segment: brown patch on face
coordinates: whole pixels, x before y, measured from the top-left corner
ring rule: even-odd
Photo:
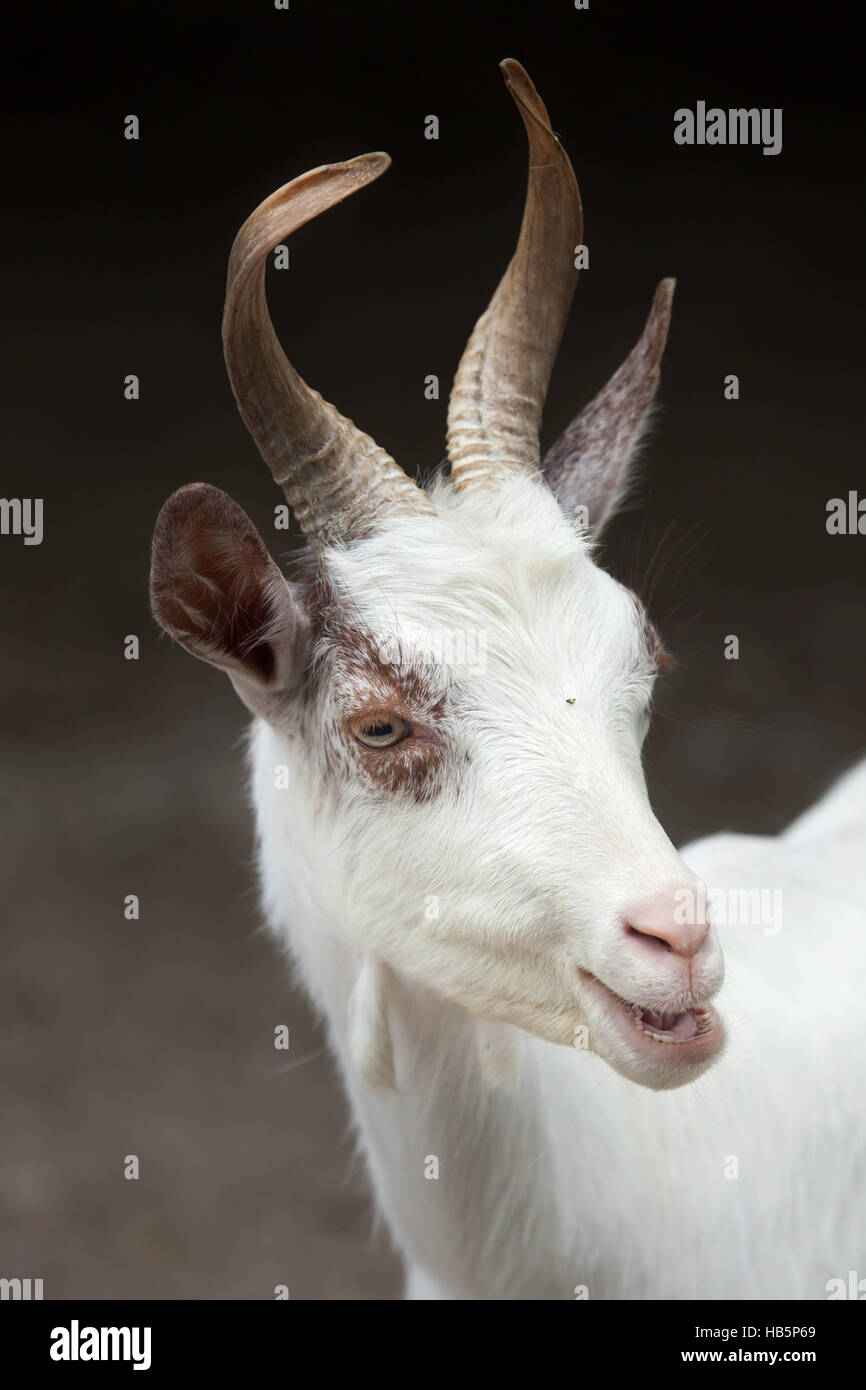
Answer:
[[[340,644],[341,659],[336,677],[339,702],[342,708],[339,724],[348,749],[371,782],[387,792],[406,792],[418,801],[430,798],[440,783],[446,749],[440,726],[446,699],[437,673],[423,663],[401,660],[397,651],[390,662],[366,633],[345,633]],[[397,719],[407,727],[406,735],[391,746],[371,749],[358,742],[357,734],[365,728]]]
[[[325,574],[308,572],[308,600],[315,628],[315,655],[307,673],[301,711],[308,740],[319,745],[324,758],[326,775],[333,785],[358,772],[369,786],[391,794],[405,794],[420,802],[435,796],[442,784],[446,760],[446,742],[442,727],[446,701],[446,685],[441,668],[413,656],[396,645],[386,648],[367,631],[350,604],[332,589]],[[406,736],[390,746],[369,749],[358,741],[357,735],[364,727],[396,720],[406,725]]]

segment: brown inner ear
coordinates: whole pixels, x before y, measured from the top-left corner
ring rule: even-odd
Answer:
[[[226,494],[203,484],[181,489],[166,504],[158,520],[154,537],[151,588],[153,610],[159,622],[173,637],[195,655],[224,668],[240,672],[265,685],[273,681],[277,670],[275,640],[291,640],[295,612],[284,580],[250,520]]]
[[[184,562],[171,577],[171,586],[158,597],[157,616],[179,641],[210,659],[222,653],[253,669],[264,679],[268,680],[274,675],[275,661],[272,646],[261,636],[272,624],[274,616],[267,589],[268,573],[259,556],[242,542],[231,554],[223,536],[205,527],[186,532]]]

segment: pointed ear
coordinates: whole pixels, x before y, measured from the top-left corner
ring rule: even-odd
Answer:
[[[659,284],[643,334],[631,353],[597,396],[581,411],[546,454],[541,466],[544,476],[563,507],[572,512],[579,506],[586,506],[590,528],[597,535],[625,495],[630,481],[630,468],[650,415],[660,375],[660,365],[668,334],[675,280],[667,278]]]
[[[309,621],[297,594],[283,577],[249,518],[227,494],[207,484],[192,484],[174,493],[162,508],[154,531],[151,571],[151,604],[159,624],[193,655],[226,671],[245,705],[265,718],[274,711],[275,698],[296,684],[305,663],[309,633]]]

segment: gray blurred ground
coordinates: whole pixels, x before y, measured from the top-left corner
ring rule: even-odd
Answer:
[[[302,998],[292,991],[277,953],[258,928],[249,869],[250,834],[241,791],[238,713],[218,696],[167,729],[162,708],[146,708],[135,694],[135,669],[116,665],[63,721],[74,750],[17,740],[3,747],[4,793],[14,809],[4,839],[4,947],[0,1001],[2,1144],[0,1151],[0,1260],[3,1275],[43,1276],[46,1297],[269,1298],[280,1283],[298,1298],[389,1297],[398,1287],[399,1267],[382,1239],[373,1242],[368,1207],[352,1169],[344,1106],[320,1035]],[[124,921],[123,898],[129,891],[141,895],[141,920]],[[274,1051],[274,1026],[289,1025],[290,1051]],[[139,1156],[141,1180],[124,1180],[123,1158]],[[179,773],[166,796],[163,758],[169,756]],[[167,672],[166,704],[184,699]]]

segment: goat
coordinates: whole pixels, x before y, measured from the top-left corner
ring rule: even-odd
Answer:
[[[310,543],[306,560],[287,581],[247,516],[224,492],[202,483],[181,488],[164,504],[155,529],[150,593],[157,622],[187,650],[226,672],[252,716],[251,757],[264,911],[328,1024],[380,1209],[406,1261],[408,1298],[819,1298],[866,1264],[863,1124],[866,762],[780,837],[717,835],[677,852],[652,813],[641,758],[662,643],[636,596],[596,565],[594,543],[628,486],[630,467],[655,396],[675,282],[661,281],[640,340],[607,384],[541,459],[538,433],[548,381],[577,280],[574,250],[582,241],[582,206],[572,166],[524,69],[509,59],[501,65],[529,137],[529,187],[516,251],[460,362],[448,407],[449,469],[423,490],[375,442],[308,387],[284,356],[267,312],[264,275],[268,255],[297,228],[380,176],[390,161],[380,152],[313,170],[276,191],[244,223],[231,250],[223,326],[226,366],[242,418]],[[771,890],[785,905],[781,932],[720,910],[733,896]],[[452,634],[481,634],[472,660],[453,652]],[[722,932],[730,968],[723,987]]]

